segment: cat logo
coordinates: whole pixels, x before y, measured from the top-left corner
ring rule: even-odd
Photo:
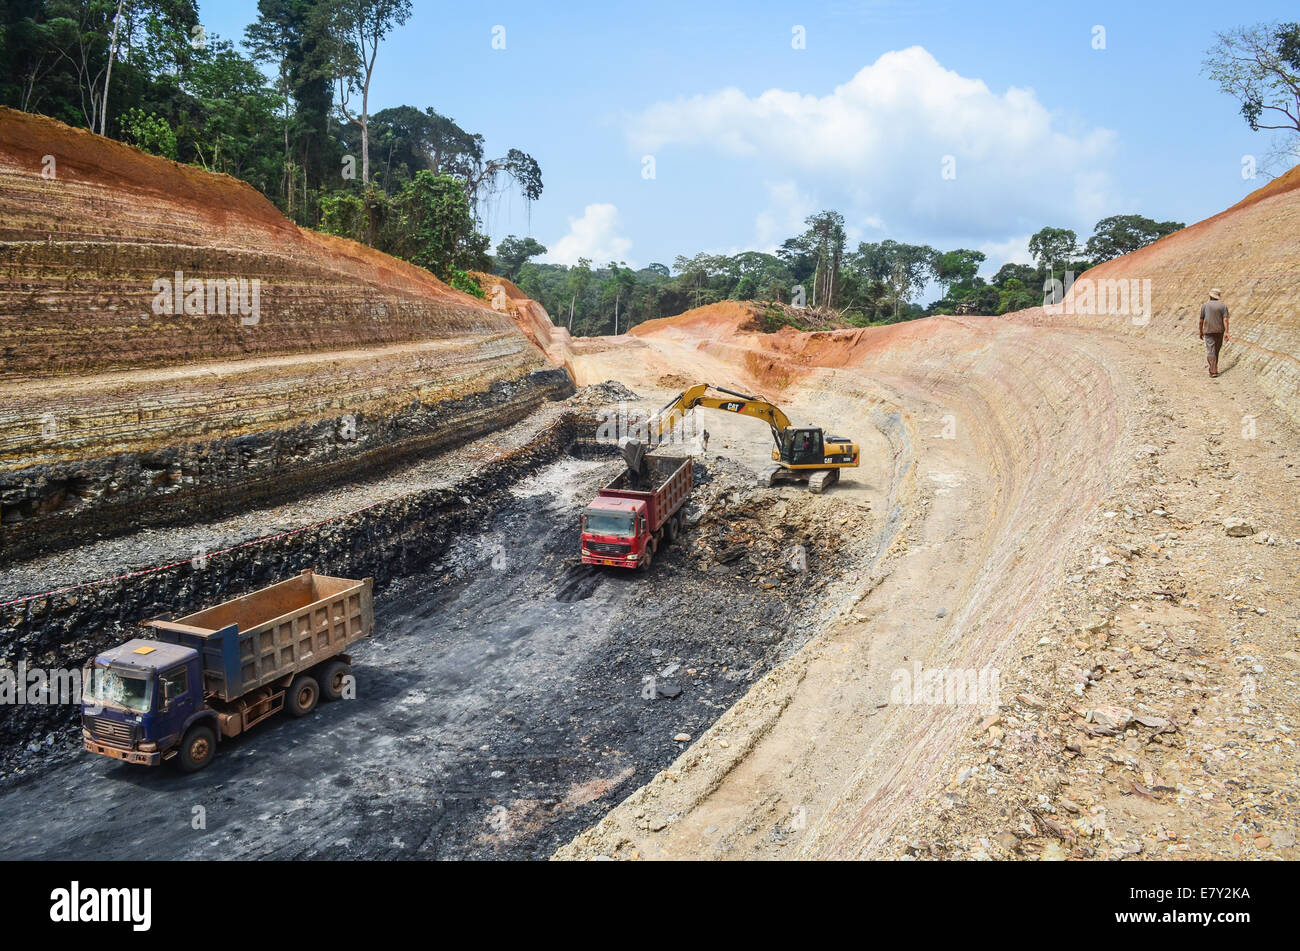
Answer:
[[[728,402],[720,404],[719,408],[728,411],[735,413],[739,413],[742,412],[746,404],[742,402]]]

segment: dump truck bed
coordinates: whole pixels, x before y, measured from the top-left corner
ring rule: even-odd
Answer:
[[[635,490],[628,488],[629,474],[624,470],[606,486],[598,491],[599,496],[644,500],[647,504],[647,516],[651,531],[657,531],[681,506],[690,496],[693,485],[693,466],[691,457],[677,457],[646,455],[645,460],[649,467],[653,489]]]
[[[227,701],[316,665],[373,633],[373,581],[335,578],[304,571],[298,576],[176,620],[155,620],[148,622],[160,640],[192,648],[202,656],[205,694]]]

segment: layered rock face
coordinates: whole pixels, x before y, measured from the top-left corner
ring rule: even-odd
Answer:
[[[570,381],[515,319],[441,283],[428,272],[357,244],[295,227],[248,184],[155,157],[47,119],[0,109],[0,556],[7,560],[95,536],[294,495],[311,485],[367,475],[410,454],[443,448],[516,420],[546,399],[569,394]]]

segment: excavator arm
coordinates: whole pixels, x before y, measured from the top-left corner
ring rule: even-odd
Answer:
[[[661,440],[665,432],[671,432],[687,413],[698,406],[754,417],[767,422],[779,448],[781,435],[792,424],[781,408],[761,397],[753,396],[702,383],[691,387],[672,400],[649,420],[650,436],[653,442]]]
[[[795,428],[784,412],[769,400],[706,384],[697,384],[678,395],[648,421],[649,435],[651,443],[662,442],[666,433],[671,433],[688,412],[699,406],[756,418],[768,422],[775,444],[772,456],[774,465],[760,476],[760,484],[772,485],[781,479],[795,479],[807,482],[811,492],[819,493],[838,481],[841,469],[858,467],[859,463],[859,447],[848,438],[829,434],[815,426]]]

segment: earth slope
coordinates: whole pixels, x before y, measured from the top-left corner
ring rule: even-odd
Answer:
[[[1297,402],[1300,170],[1221,214],[1085,276],[1152,281],[1151,314],[1047,314],[1040,308],[1000,318],[942,317],[859,331],[757,334],[745,305],[730,303],[639,326],[633,336],[579,346],[574,362],[578,382],[615,375],[654,403],[695,379],[763,392],[787,406],[793,418],[849,433],[864,446],[864,467],[833,490],[846,498],[846,523],[876,539],[872,558],[848,566],[860,581],[805,646],[752,688],[712,729],[686,743],[673,766],[556,854],[560,857],[908,857],[1080,858],[1293,856],[1300,784],[1295,747],[1300,538]],[[1234,319],[1220,379],[1208,379],[1194,316],[1210,285],[1222,287]],[[709,446],[761,463],[766,436],[720,413],[700,421],[721,436]],[[995,690],[962,694],[924,690],[924,671],[996,673]],[[1227,534],[1229,515],[1248,524]]]

